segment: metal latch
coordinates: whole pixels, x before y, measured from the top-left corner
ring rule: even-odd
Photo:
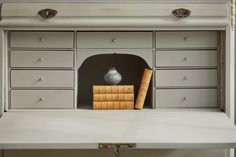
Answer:
[[[134,143],[100,143],[99,145],[99,149],[113,149],[113,151],[116,157],[119,157],[120,155],[120,149],[132,149],[136,148],[136,144]]]

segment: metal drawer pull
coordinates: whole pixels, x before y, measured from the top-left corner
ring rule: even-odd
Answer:
[[[173,15],[178,18],[185,18],[189,16],[190,16],[191,12],[190,10],[183,8],[176,8],[178,9],[174,9],[172,12]]]
[[[187,79],[186,75],[183,79],[183,80],[187,80]]]
[[[42,81],[44,80],[44,77],[41,77],[37,80]]]
[[[44,61],[44,59],[45,58],[41,57],[37,60],[42,61]]]
[[[183,100],[186,101],[187,99],[187,97],[184,97]]]
[[[56,16],[57,12],[55,9],[54,9],[46,8],[48,9],[43,9],[38,12],[38,13],[40,16],[40,17],[48,19],[48,18],[52,18],[52,17]]]
[[[184,61],[187,61],[189,59],[186,57],[185,56]]]
[[[39,101],[44,101],[45,99],[45,97],[40,97]]]

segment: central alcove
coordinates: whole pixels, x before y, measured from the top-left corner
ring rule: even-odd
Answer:
[[[122,81],[118,85],[134,85],[134,89],[135,101],[137,96],[142,77],[145,68],[150,68],[144,59],[138,56],[130,54],[100,54],[94,55],[89,57],[85,59],[81,65],[78,70],[78,91],[77,102],[78,108],[88,109],[92,109],[92,89],[93,85],[108,85],[104,80],[104,76],[110,67],[115,67],[118,72],[122,75]],[[152,108],[152,81],[151,81],[145,102],[144,108]]]

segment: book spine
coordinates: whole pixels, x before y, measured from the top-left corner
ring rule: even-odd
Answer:
[[[142,109],[144,105],[145,100],[147,93],[150,82],[152,75],[152,70],[148,69],[145,68],[143,76],[141,82],[140,87],[138,93],[137,100],[136,98],[135,108],[138,109]]]
[[[93,102],[93,109],[96,110],[129,110],[134,109],[134,101],[107,101],[109,102],[103,101],[105,102]]]
[[[93,94],[93,101],[133,101],[134,99],[134,94]]]
[[[103,85],[105,86],[98,85],[94,85],[93,88],[93,94],[130,94],[134,93],[134,86],[132,85],[123,85],[111,86]]]

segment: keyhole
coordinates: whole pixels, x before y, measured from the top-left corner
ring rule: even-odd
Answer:
[[[119,148],[115,148],[114,147],[113,152],[116,157],[120,157],[120,149]]]

